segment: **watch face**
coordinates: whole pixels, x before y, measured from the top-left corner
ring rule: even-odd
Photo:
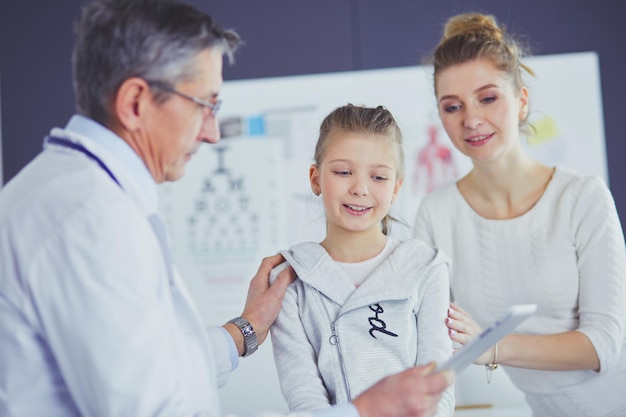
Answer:
[[[251,325],[247,325],[243,327],[242,326],[241,330],[245,337],[247,337],[250,335],[254,334],[254,330],[252,326]]]

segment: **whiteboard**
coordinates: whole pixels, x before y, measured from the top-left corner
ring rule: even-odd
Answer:
[[[399,238],[409,237],[419,202],[425,194],[467,173],[472,164],[450,144],[438,118],[431,69],[425,65],[398,68],[224,82],[221,95],[224,101],[220,116],[223,138],[218,144],[204,146],[188,165],[184,176],[180,181],[159,186],[160,211],[168,224],[174,259],[207,325],[220,325],[241,312],[249,282],[262,258],[303,240],[319,241],[323,238],[324,222],[321,201],[310,190],[308,174],[321,121],[334,108],[348,103],[387,107],[395,116],[403,132],[406,163],[405,181],[393,209],[393,215],[405,223],[392,226],[392,234]],[[600,176],[608,183],[598,57],[594,52],[538,56],[524,60],[538,76],[525,78],[530,97],[530,121],[537,131],[523,143],[530,155],[545,163]],[[287,411],[279,390],[269,341],[253,356],[244,360],[222,392],[223,411],[241,414],[267,409]],[[245,392],[247,402],[240,401],[240,392]]]

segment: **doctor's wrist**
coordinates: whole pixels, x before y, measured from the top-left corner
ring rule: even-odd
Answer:
[[[254,353],[258,348],[258,339],[255,330],[249,321],[243,317],[239,316],[232,319],[227,322],[224,327],[230,334],[234,341],[240,357],[247,357]]]

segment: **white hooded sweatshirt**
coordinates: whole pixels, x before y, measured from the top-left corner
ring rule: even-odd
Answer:
[[[309,411],[349,401],[382,378],[413,366],[426,364],[432,361],[442,362],[452,355],[452,345],[444,322],[449,304],[449,261],[446,255],[414,238],[401,243],[357,289],[344,271],[318,243],[310,242],[301,243],[281,252],[299,276],[288,288],[279,316],[271,330],[273,349],[282,391],[291,411]],[[444,392],[437,416],[452,416],[454,409],[453,387]]]

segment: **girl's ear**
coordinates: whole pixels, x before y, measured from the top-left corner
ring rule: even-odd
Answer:
[[[309,176],[311,188],[313,192],[318,197],[321,193],[321,187],[319,181],[319,169],[317,165],[316,164],[312,164],[309,169]]]
[[[397,196],[398,193],[403,183],[404,178],[401,178],[396,181],[396,182],[392,196],[392,200],[391,201],[392,203],[396,200]]]

